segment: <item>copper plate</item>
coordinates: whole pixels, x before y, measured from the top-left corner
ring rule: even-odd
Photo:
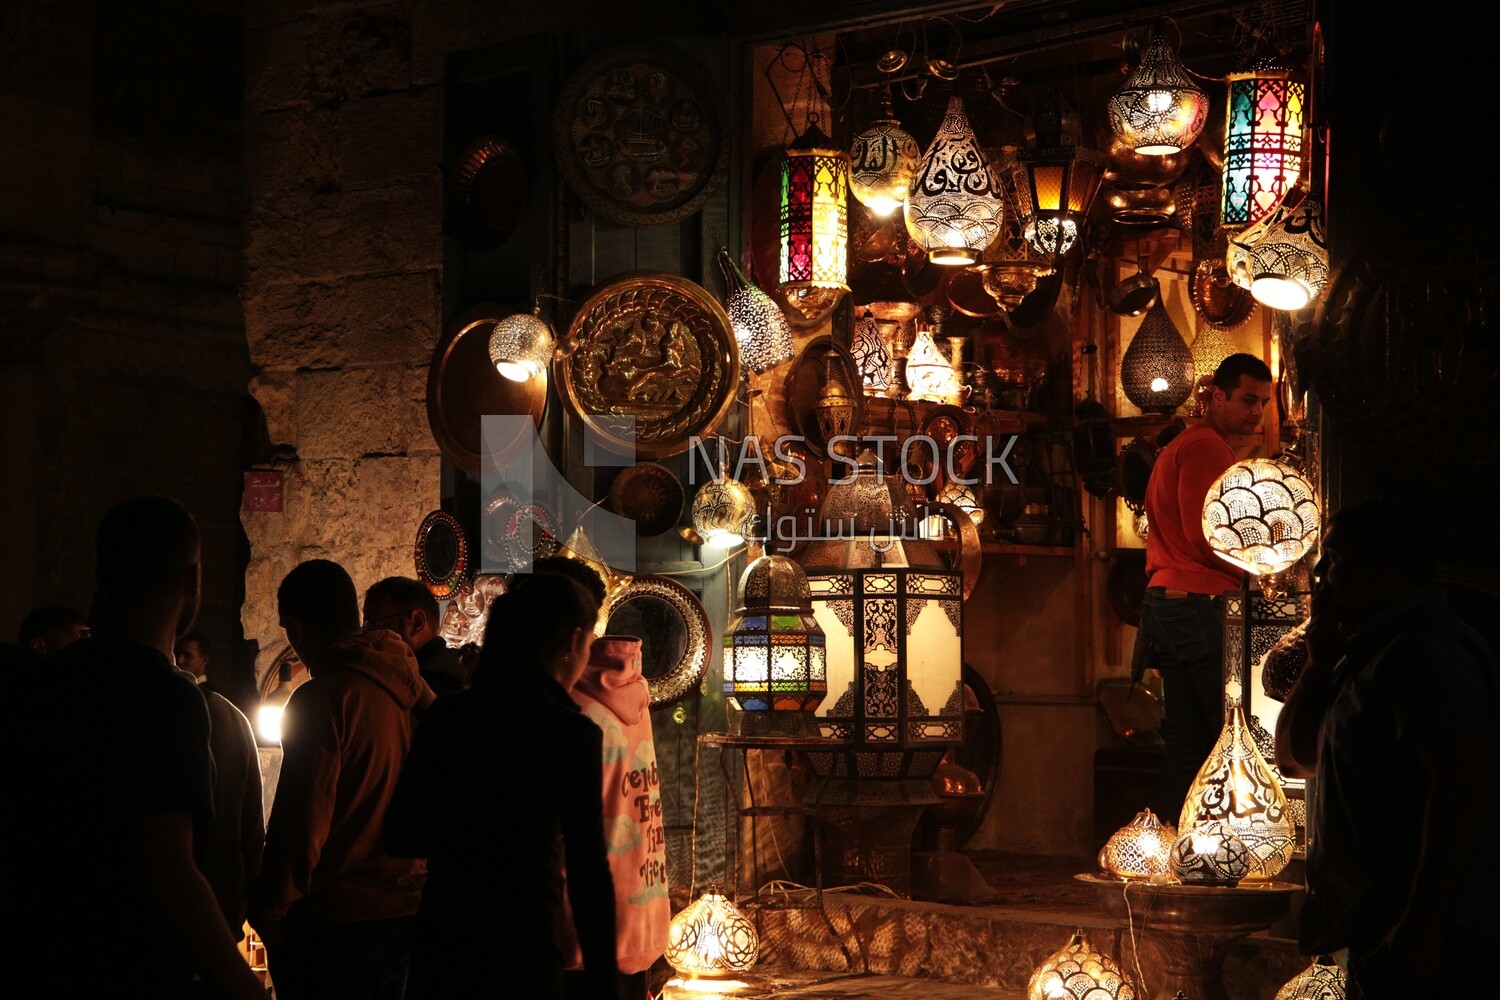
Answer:
[[[682,584],[667,576],[644,575],[631,578],[628,584],[606,599],[596,631],[600,635],[635,635],[642,638],[642,669],[648,681],[651,705],[659,706],[677,702],[699,683],[707,670],[712,631],[706,612],[698,598]]]
[[[826,379],[827,357],[830,353],[837,355],[842,363],[845,383],[856,409],[851,433],[860,434],[865,426],[866,406],[858,366],[849,350],[825,334],[812,339],[804,346],[789,369],[784,386],[784,398],[789,429],[803,438],[808,448],[820,458],[826,456],[826,448],[817,421],[815,407]]]
[[[488,358],[488,339],[496,323],[515,311],[502,305],[488,304],[473,308],[450,321],[442,334],[430,364],[427,397],[428,420],[435,440],[445,457],[462,471],[476,475],[496,471],[518,455],[531,432],[520,431],[509,441],[497,442],[494,456],[484,456],[481,428],[482,415],[529,415],[538,426],[545,410],[548,378],[544,372],[521,384],[502,377]]]
[[[982,272],[965,267],[955,270],[948,279],[945,292],[948,303],[957,311],[967,316],[979,318],[988,318],[998,316],[1004,311],[998,300],[985,291]]]
[[[920,435],[931,438],[939,447],[938,459],[940,470],[945,477],[948,473],[949,448],[959,435],[974,434],[973,420],[962,408],[951,404],[936,404],[930,409],[920,425]],[[977,456],[977,443],[966,441],[952,448],[952,467],[955,472],[965,475]],[[927,460],[932,457],[928,448],[913,449]]]
[[[1189,283],[1190,301],[1205,324],[1221,331],[1230,331],[1242,326],[1255,311],[1256,301],[1249,291],[1234,283],[1225,270],[1222,260],[1206,259],[1199,262]]]
[[[653,225],[675,221],[696,212],[721,183],[727,171],[729,152],[724,99],[706,75],[685,55],[669,48],[633,46],[602,52],[578,65],[564,86],[553,111],[553,143],[557,162],[572,189],[596,214],[626,225]]]
[[[440,509],[428,513],[419,525],[414,545],[414,563],[417,577],[437,599],[448,599],[459,589],[469,576],[471,562],[468,542],[461,524],[452,514]]]
[[[450,181],[450,224],[455,234],[473,249],[482,250],[494,249],[504,243],[517,228],[524,208],[527,180],[524,165],[516,148],[506,139],[492,134],[477,137],[460,155]]]
[[[611,485],[609,495],[610,508],[613,513],[635,521],[637,534],[643,536],[660,535],[671,529],[680,520],[685,502],[685,494],[682,484],[670,470],[655,462],[642,462],[620,472]]]
[[[735,399],[740,373],[738,348],[725,310],[704,288],[685,278],[658,270],[625,273],[599,286],[576,314],[567,336],[577,349],[555,366],[561,396],[570,411],[605,449],[657,459],[689,450],[693,438],[711,435]],[[634,434],[621,425],[620,417],[634,417]]]

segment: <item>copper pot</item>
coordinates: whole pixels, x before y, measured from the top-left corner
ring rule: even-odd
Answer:
[[[1178,153],[1159,156],[1141,154],[1116,138],[1109,148],[1109,163],[1105,171],[1105,181],[1117,187],[1158,187],[1172,184],[1181,176],[1190,161],[1191,149],[1185,149]]]

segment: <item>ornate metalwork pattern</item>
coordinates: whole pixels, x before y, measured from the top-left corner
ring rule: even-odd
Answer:
[[[895,657],[899,649],[897,636],[896,603],[894,599],[864,602],[864,648],[867,654],[873,652],[886,652]],[[910,632],[908,620],[906,631]]]
[[[1172,413],[1187,400],[1193,388],[1194,366],[1190,350],[1164,307],[1158,302],[1148,310],[1121,359],[1120,375],[1123,389],[1128,399],[1144,412]]]
[[[1172,874],[1184,883],[1236,884],[1251,873],[1253,859],[1248,845],[1224,821],[1207,821],[1181,834],[1172,846],[1169,856],[1169,867]]]
[[[856,198],[878,216],[889,215],[904,204],[922,152],[915,139],[901,128],[898,120],[888,114],[874,122],[854,140],[850,154],[851,190]]]
[[[654,458],[685,452],[692,437],[710,435],[731,406],[739,377],[739,359],[729,321],[722,306],[700,286],[684,278],[663,272],[641,271],[621,275],[598,288],[574,317],[568,336],[577,348],[558,367],[563,398],[571,412],[610,450]],[[623,418],[633,418],[633,436]]]
[[[672,919],[664,955],[673,968],[685,975],[696,977],[721,977],[730,973],[747,971],[754,966],[758,956],[758,936],[754,924],[712,886],[709,891]]]
[[[1220,225],[1237,228],[1253,224],[1271,212],[1296,181],[1302,171],[1305,85],[1292,81],[1287,70],[1266,66],[1250,72],[1230,75]]]
[[[1248,459],[1234,464],[1209,487],[1202,513],[1204,535],[1217,555],[1243,570],[1259,577],[1283,572],[1305,556],[1318,537],[1321,519],[1315,491],[1296,469],[1271,459]]]
[[[1108,118],[1113,132],[1138,153],[1155,156],[1176,153],[1193,144],[1206,124],[1210,98],[1189,77],[1164,36],[1158,33],[1151,38],[1137,67],[1122,88],[1107,101]]]
[[[907,204],[906,224],[911,235],[929,254],[932,260],[939,263],[973,263],[1000,232],[1004,200],[967,117],[961,97],[951,96],[943,122],[920,163]]]
[[[725,133],[727,115],[722,97],[704,74],[684,56],[668,49],[627,48],[599,54],[580,65],[566,83],[554,108],[553,139],[557,162],[573,191],[600,216],[628,225],[652,225],[678,220],[696,211],[721,183],[727,171],[729,148]]]
[[[1046,960],[1035,970],[1027,986],[1027,1000],[1052,1000],[1056,998],[1073,998],[1077,1000],[1135,1000],[1135,990],[1129,978],[1112,958],[1097,950],[1081,929],[1074,934],[1069,942]]]
[[[856,365],[864,393],[871,395],[883,395],[891,386],[893,376],[890,338],[882,335],[882,323],[867,311],[854,325],[850,353]],[[897,328],[897,324],[887,323],[893,333]]]
[[[468,579],[471,567],[467,537],[458,519],[444,510],[435,510],[426,515],[418,528],[413,553],[417,577],[436,598],[443,599],[453,595]]]
[[[1101,870],[1117,877],[1128,879],[1146,879],[1169,873],[1169,854],[1177,836],[1177,830],[1170,824],[1163,824],[1148,807],[1137,814],[1132,821],[1112,834],[1100,851],[1098,861]]]

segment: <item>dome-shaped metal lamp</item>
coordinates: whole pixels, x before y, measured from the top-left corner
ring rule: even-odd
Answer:
[[[807,578],[799,564],[782,554],[766,554],[750,563],[739,580],[740,605],[724,639],[724,692],[729,702],[743,714],[738,720],[740,734],[818,735],[811,716],[827,692],[825,635],[814,616]]]
[[[718,477],[703,484],[695,495],[691,507],[693,527],[705,545],[714,548],[731,548],[742,543],[756,513],[754,499],[749,489],[740,482],[721,473]]]
[[[1296,204],[1290,208],[1285,201],[1261,222],[1237,238],[1230,238],[1227,259],[1228,270],[1236,283],[1248,288],[1257,301],[1277,310],[1293,311],[1306,307],[1321,294],[1329,275],[1329,260],[1323,223],[1322,205],[1318,199],[1299,192],[1288,198]]]
[[[1207,94],[1192,81],[1163,35],[1157,32],[1146,45],[1140,62],[1120,90],[1110,97],[1107,103],[1108,118],[1114,134],[1137,153],[1150,156],[1163,156],[1177,153],[1191,146],[1202,132],[1207,120],[1209,101]]]
[[[1143,809],[1131,822],[1118,830],[1108,839],[1099,854],[1099,864],[1102,871],[1119,878],[1143,880],[1154,879],[1169,873],[1169,853],[1177,837],[1175,827],[1161,822],[1150,809]]]
[[[1026,1000],[1135,1000],[1136,995],[1134,986],[1115,960],[1096,949],[1081,927],[1065,945],[1037,967],[1028,983]]]
[[[1316,492],[1300,471],[1276,460],[1257,458],[1236,462],[1211,485],[1205,497],[1202,519],[1204,536],[1217,555],[1238,569],[1259,577],[1281,574],[1304,557],[1318,538],[1321,518]]]
[[[511,381],[524,382],[539,375],[545,375],[551,361],[556,340],[553,330],[541,317],[539,304],[529,313],[517,313],[498,322],[490,335],[488,347],[490,359],[500,374]]]
[[[1171,414],[1189,398],[1194,382],[1194,365],[1190,350],[1164,307],[1158,300],[1146,313],[1121,361],[1121,381],[1126,397],[1144,412]]]
[[[758,959],[759,940],[754,924],[728,899],[719,893],[716,885],[711,885],[707,892],[671,919],[664,957],[681,978],[667,983],[692,990],[694,980],[705,980],[715,983],[718,988],[707,988],[707,992],[724,992],[735,975],[750,970]]]

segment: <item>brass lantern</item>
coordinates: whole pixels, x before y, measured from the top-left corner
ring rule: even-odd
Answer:
[[[756,373],[761,374],[792,358],[794,354],[792,334],[782,310],[757,286],[748,280],[726,248],[721,248],[716,257],[725,281],[727,311],[737,342],[742,363]]]
[[[1323,224],[1322,207],[1319,200],[1302,192],[1296,192],[1281,203],[1259,223],[1229,241],[1227,264],[1230,275],[1236,283],[1249,289],[1257,301],[1272,308],[1288,311],[1304,308],[1320,294],[1329,277],[1329,261]]]
[[[960,379],[954,365],[938,346],[930,329],[920,328],[912,345],[908,350],[905,370],[906,380],[910,390],[908,398],[912,400],[926,400],[934,402],[947,402],[960,394]]]
[[[1292,80],[1288,70],[1265,61],[1250,71],[1229,75],[1220,224],[1235,230],[1251,225],[1268,215],[1292,189],[1303,170],[1304,148],[1305,85]]]
[[[1084,931],[1080,927],[1065,945],[1037,967],[1027,985],[1027,1000],[1136,1000],[1134,986],[1115,960],[1095,948]]]
[[[816,124],[812,124],[787,150],[782,164],[780,210],[779,295],[808,322],[824,317],[849,289],[847,283],[847,203],[849,184],[849,158]]]
[[[856,198],[878,217],[888,217],[904,205],[921,157],[921,151],[915,139],[901,128],[892,108],[889,89],[884,93],[882,117],[874,122],[854,140],[850,154],[851,176],[851,191]]]
[[[862,317],[855,322],[851,338],[850,353],[858,370],[863,394],[876,396],[883,395],[892,385],[894,355],[900,324],[890,320],[877,319],[868,308]]]
[[[1101,870],[1111,875],[1126,879],[1150,879],[1169,874],[1169,854],[1176,839],[1176,829],[1170,824],[1163,824],[1149,808],[1143,810],[1129,823],[1115,832],[1101,849],[1098,860]]]
[[[1150,156],[1163,156],[1177,153],[1191,146],[1201,133],[1207,121],[1209,102],[1208,95],[1192,81],[1162,34],[1157,33],[1148,41],[1139,64],[1119,90],[1107,102],[1108,116],[1113,133],[1137,153]]]
[[[1221,820],[1201,821],[1183,832],[1172,845],[1169,854],[1169,869],[1180,882],[1213,885],[1236,885],[1251,873],[1252,856],[1247,844],[1236,835],[1228,822]]]
[[[1051,260],[1066,255],[1074,246],[1103,179],[1107,158],[1106,154],[1080,146],[1081,129],[1076,113],[1065,105],[1060,95],[1055,93],[1038,105],[1028,123],[1028,145],[1016,154],[1022,173],[1016,188],[1019,211],[1023,214],[1025,236],[1032,249]]]
[[[1017,308],[1028,294],[1036,289],[1039,278],[1052,274],[1054,270],[1051,260],[1037,253],[1026,238],[1024,230],[1024,214],[1019,208],[1017,185],[1027,183],[1026,175],[1017,162],[1016,148],[1008,146],[994,152],[993,159],[1005,193],[1008,208],[1000,236],[986,249],[981,262],[973,268],[981,274],[983,287],[1007,313]]]
[[[1276,460],[1256,458],[1236,462],[1213,483],[1206,494],[1202,517],[1204,535],[1217,555],[1236,568],[1261,578],[1282,573],[1304,557],[1316,541],[1320,528],[1320,508],[1313,488],[1298,470]]]
[[[921,160],[907,201],[906,218],[907,230],[935,264],[966,265],[974,263],[1000,232],[1004,203],[993,174],[968,119],[961,97],[951,96],[943,122]]]
[[[713,548],[731,548],[742,543],[756,514],[753,496],[746,486],[721,471],[719,476],[703,484],[695,495],[691,507],[693,527],[706,545]]]
[[[860,429],[854,425],[858,406],[850,388],[845,384],[841,356],[829,351],[827,356],[824,382],[813,408],[819,432],[826,447],[830,454],[848,455],[852,453],[852,442],[846,439]]]
[[[1123,390],[1128,399],[1143,411],[1170,414],[1185,402],[1192,393],[1195,375],[1191,352],[1163,305],[1159,301],[1148,309],[1121,360],[1120,376]]]
[[[664,957],[684,980],[726,980],[753,967],[758,958],[758,935],[752,922],[728,899],[712,884],[707,892],[676,915],[670,922]]]
[[[1317,957],[1308,968],[1281,987],[1273,1000],[1345,1000],[1347,993],[1347,978],[1342,968],[1327,955]]]
[[[724,640],[724,694],[740,712],[790,717],[778,720],[775,727],[791,735],[812,735],[816,732],[809,717],[823,699],[827,691],[825,637],[814,616],[806,575],[796,562],[781,554],[766,554],[751,562],[739,581],[740,606]]]
[[[541,317],[539,304],[529,313],[518,313],[505,318],[498,322],[491,333],[488,346],[491,361],[502,376],[511,381],[525,382],[539,375],[545,377],[553,355],[556,338],[552,329]]]

